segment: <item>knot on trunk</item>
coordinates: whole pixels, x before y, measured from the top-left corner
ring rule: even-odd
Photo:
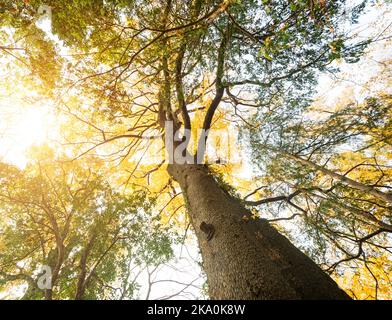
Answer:
[[[205,223],[204,221],[200,224],[200,228],[206,235],[207,241],[210,241],[212,238],[215,232],[215,229],[213,225],[211,224]]]

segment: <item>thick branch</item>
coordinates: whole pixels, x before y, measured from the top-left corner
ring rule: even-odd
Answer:
[[[202,130],[203,128],[204,132],[199,139],[197,153],[197,158],[202,159],[205,152],[208,135],[208,130],[210,129],[212,120],[215,112],[221,101],[224,93],[224,86],[222,82],[224,71],[225,54],[228,41],[230,37],[231,28],[228,24],[226,32],[222,37],[219,49],[218,50],[216,80],[215,84],[216,88],[215,96],[210,105],[208,109],[204,120]]]
[[[184,94],[182,76],[182,68],[183,60],[186,48],[186,44],[184,43],[183,43],[180,48],[176,62],[176,87],[177,97],[181,112],[184,123],[184,127],[187,131],[191,129],[191,123],[188,111],[187,110]]]
[[[309,160],[304,159],[299,156],[280,150],[274,148],[273,150],[287,157],[303,164],[314,169],[323,173],[353,188],[361,191],[366,192],[388,203],[392,203],[392,195],[375,189],[373,186],[366,185],[362,183],[358,182],[319,165]]]

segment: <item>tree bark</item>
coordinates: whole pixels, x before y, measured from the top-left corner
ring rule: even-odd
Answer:
[[[204,166],[200,165],[181,165],[176,164],[168,166],[168,172],[180,185],[185,196],[191,221],[197,236],[202,257],[204,270],[207,276],[210,299],[350,299],[348,295],[325,273],[308,257],[299,250],[265,220],[261,219],[252,219],[250,211],[245,208],[238,199],[233,198],[224,190]]]

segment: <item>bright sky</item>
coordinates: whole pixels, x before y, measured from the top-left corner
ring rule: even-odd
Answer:
[[[383,84],[372,83],[366,86],[365,84],[381,70],[382,66],[381,62],[387,58],[392,59],[392,54],[390,50],[390,46],[385,46],[385,38],[389,38],[389,43],[392,36],[392,6],[387,7],[385,6],[376,6],[369,10],[359,19],[359,23],[355,26],[353,31],[357,33],[359,38],[366,39],[370,36],[376,37],[378,40],[369,46],[367,50],[368,54],[355,64],[349,64],[342,62],[335,63],[341,72],[333,75],[329,74],[323,74],[319,79],[318,92],[318,96],[326,105],[331,106],[341,97],[343,92],[349,88],[352,88],[352,93],[354,98],[360,101],[368,95],[376,92],[381,89],[385,90],[385,87],[379,87]]]
[[[0,98],[0,160],[10,162],[22,168],[26,165],[28,149],[35,145],[39,145],[48,142],[53,138],[52,134],[55,129],[53,126],[55,122],[55,117],[48,107],[43,105],[29,105],[23,101],[18,99],[13,100]]]
[[[53,107],[49,106],[47,102],[36,101],[33,92],[27,92],[28,88],[22,88],[15,83],[15,89],[11,93],[6,91],[0,87],[0,161],[4,161],[12,163],[22,168],[25,166],[28,160],[28,150],[35,145],[41,145],[55,139],[58,133],[58,122],[54,113]],[[10,55],[6,54],[0,57],[0,77],[7,78],[10,72],[6,66],[7,62],[13,61]],[[51,22],[44,16],[35,23],[46,32],[51,32]],[[16,65],[10,64],[11,68]]]

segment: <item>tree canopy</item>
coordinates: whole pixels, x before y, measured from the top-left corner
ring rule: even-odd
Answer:
[[[370,50],[378,51],[377,43],[390,47],[391,25],[363,34],[360,17],[378,6],[391,10],[384,2],[304,0],[226,0],[207,1],[145,0],[67,1],[58,0],[0,1],[0,26],[1,98],[8,102],[18,99],[36,108],[47,105],[56,117],[55,140],[33,148],[24,169],[5,161],[0,164],[0,288],[5,292],[22,290],[24,299],[131,299],[137,297],[140,288],[133,271],[167,264],[175,257],[178,247],[191,240],[197,228],[188,213],[192,210],[187,192],[170,169],[172,164],[195,163],[205,167],[225,193],[252,211],[251,218],[244,214],[243,220],[266,220],[298,246],[330,275],[355,299],[390,298],[392,178],[391,164],[392,96],[389,91],[391,58],[387,53],[378,60],[383,69],[366,84],[374,82],[383,87],[372,92],[364,91],[358,100],[351,91],[336,95],[345,98],[330,105],[316,97],[319,77],[326,74],[338,77],[341,64],[356,66],[368,58]],[[50,266],[52,289],[38,288],[37,281],[42,275],[42,266]],[[216,230],[206,228],[209,242]]]

